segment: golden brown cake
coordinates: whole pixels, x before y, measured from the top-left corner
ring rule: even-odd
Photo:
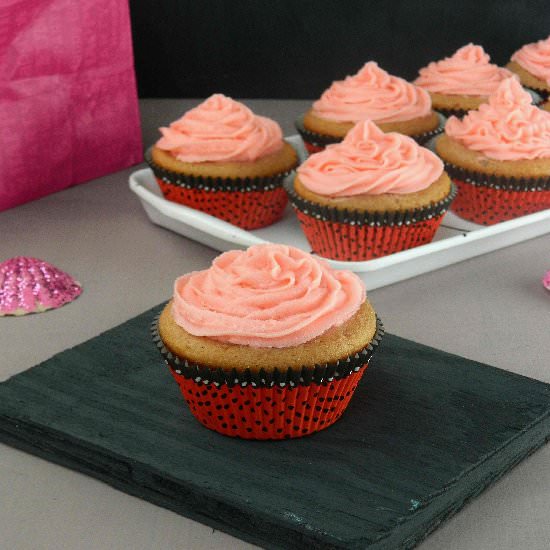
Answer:
[[[336,361],[356,353],[368,345],[373,338],[376,331],[376,315],[369,302],[365,301],[354,315],[347,321],[341,325],[331,328],[322,334],[300,345],[281,348],[259,348],[222,342],[206,337],[192,335],[176,323],[171,313],[172,300],[164,308],[159,320],[159,333],[167,349],[177,356],[202,365],[227,370],[234,369],[241,373],[247,369],[257,373],[261,368],[271,372],[275,369],[300,368],[314,369],[315,365]]]
[[[403,121],[380,123],[376,124],[383,132],[398,132],[411,137],[433,131],[438,127],[440,122],[436,112],[431,112],[427,115]],[[311,108],[304,116],[303,123],[304,127],[311,132],[327,135],[336,138],[344,138],[347,133],[355,126],[356,122],[350,121],[335,121],[322,118],[317,115]]]
[[[527,87],[539,92],[543,92],[543,95],[546,95],[550,93],[550,86],[545,79],[540,78],[532,74],[516,62],[511,60],[505,67],[517,75],[518,75],[522,84]]]
[[[294,189],[297,195],[313,203],[332,207],[342,210],[346,209],[372,213],[388,211],[407,211],[425,207],[439,202],[445,199],[451,193],[451,181],[444,171],[437,179],[426,188],[419,191],[408,193],[385,193],[377,195],[364,194],[351,197],[330,197],[316,193],[304,186],[296,174],[294,181]]]
[[[500,160],[488,157],[481,152],[469,149],[448,135],[444,134],[436,139],[435,149],[438,155],[447,163],[461,167],[467,170],[484,174],[489,175],[503,176],[509,178],[546,178],[550,173],[550,158],[545,158],[510,160]]]
[[[544,40],[524,45],[511,56],[511,61],[506,67],[519,76],[521,83],[525,86],[534,90],[540,95],[543,100],[547,98],[550,93],[550,36]]]
[[[211,178],[236,179],[266,177],[272,176],[292,170],[298,163],[297,153],[289,143],[284,142],[281,149],[252,162],[220,162],[184,162],[179,160],[166,151],[153,147],[151,151],[152,162],[163,169],[189,176]]]

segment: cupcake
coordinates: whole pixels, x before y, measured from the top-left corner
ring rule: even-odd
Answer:
[[[488,225],[545,209],[550,207],[550,113],[531,104],[531,95],[523,89],[516,78],[510,78],[502,82],[486,104],[481,105],[478,110],[471,111],[461,120],[452,116],[446,123],[445,134],[437,138],[436,151],[444,161],[448,172],[458,187],[458,195],[452,206],[452,210],[462,217],[473,222]]]
[[[424,244],[431,241],[454,195],[454,190],[439,158],[429,150],[420,146],[411,138],[398,133],[384,133],[372,121],[366,120],[357,124],[347,135],[342,143],[327,146],[325,150],[310,156],[298,169],[294,181],[287,181],[285,185],[304,232],[314,252],[327,258],[350,261],[368,260]]]
[[[400,78],[389,74],[378,66],[376,62],[371,62],[365,64],[358,73],[341,81],[335,81],[322,95],[320,99],[314,102],[312,108],[295,124],[310,154],[321,150],[327,145],[340,142],[358,121],[369,119],[376,123],[383,132],[398,132],[412,137],[420,143],[425,143],[440,130],[440,121],[436,113],[432,110],[429,95],[424,91]]]
[[[533,90],[540,95],[543,100],[548,98],[550,94],[550,36],[544,40],[525,45],[513,54],[510,61],[507,66],[508,69],[519,76],[521,82],[524,86]]]
[[[470,43],[456,51],[452,56],[436,62],[432,62],[426,67],[419,70],[419,77],[413,82],[429,92],[432,100],[433,108],[446,116],[454,115],[460,117],[464,116],[468,110],[475,109],[488,100],[488,96],[494,92],[502,80],[509,78],[512,74],[507,70],[490,63],[490,57],[480,46]]]
[[[220,94],[215,94],[171,124],[160,129],[162,136],[146,154],[146,158],[166,199],[200,210],[245,229],[253,229],[270,225],[281,218],[287,201],[282,182],[298,162],[296,153],[292,146],[283,140],[281,129],[277,123],[265,117],[255,115],[244,105]]]
[[[153,325],[154,338],[193,415],[206,427],[226,435],[250,439],[277,439],[301,437],[328,427],[343,414],[383,333],[383,329],[366,297],[365,286],[353,272],[332,270],[327,263],[293,247],[273,244],[260,244],[243,251],[229,251],[217,257],[209,269],[184,275],[175,281],[173,297]]]

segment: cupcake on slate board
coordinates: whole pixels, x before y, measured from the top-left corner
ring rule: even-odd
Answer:
[[[383,333],[382,326],[367,299],[363,282],[353,272],[332,270],[327,263],[293,247],[271,244],[251,246],[247,251],[231,251],[218,256],[208,270],[189,273],[176,280],[173,297],[153,325],[154,338],[193,414],[204,426],[226,435],[250,439],[277,439],[302,437],[332,425],[345,410]]]
[[[284,183],[313,252],[327,258],[350,261],[368,260],[427,243],[431,241],[455,193],[453,186],[443,169],[443,163],[434,153],[416,143],[413,139],[398,133],[384,133],[372,122],[367,120],[357,124],[347,135],[342,143],[327,146],[323,151],[312,155],[298,168],[294,181]]]
[[[166,199],[200,210],[246,229],[252,229],[267,226],[281,218],[287,201],[281,182],[298,163],[297,155],[292,146],[283,140],[281,128],[271,119],[255,115],[246,106],[221,94],[215,94],[171,124],[168,128],[161,128],[162,138],[146,153],[146,158]]]
[[[389,74],[378,66],[376,62],[371,61],[365,64],[358,73],[341,81],[335,81],[322,95],[305,115],[297,121],[296,126],[304,141],[307,149],[311,153],[322,150],[326,145],[340,142],[356,123],[365,119],[373,120],[384,132],[399,132],[412,137],[420,143],[426,142],[441,129],[439,117],[432,109],[429,96],[425,91],[398,77]]]
[[[444,161],[448,172],[458,186],[458,195],[451,208],[460,216],[474,222],[488,225],[545,209],[550,207],[550,114],[532,104],[530,94],[523,89],[516,78],[509,78],[501,83],[495,93],[477,110],[470,111],[462,120],[452,116],[446,123],[445,134],[436,138],[436,151]]]
[[[490,63],[490,58],[481,46],[470,43],[456,51],[452,56],[436,62],[432,62],[426,67],[419,70],[419,77],[413,82],[429,92],[432,100],[433,108],[446,116],[454,115],[461,117],[465,115],[468,110],[477,108],[487,101],[489,95],[494,92],[502,80],[509,78],[512,74],[507,70]]]
[[[543,99],[547,99],[550,94],[550,36],[544,40],[525,45],[513,54],[507,68],[518,75],[522,84],[538,93]]]

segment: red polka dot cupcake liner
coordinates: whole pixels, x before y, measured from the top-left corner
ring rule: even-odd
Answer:
[[[252,371],[248,369],[238,372],[234,369],[229,371],[199,365],[173,355],[164,345],[158,332],[158,316],[152,324],[152,336],[193,415],[202,425],[224,435],[246,439],[275,440],[304,437],[333,425],[344,413],[384,333],[383,325],[378,318],[376,332],[370,343],[357,353],[332,363],[310,367]]]
[[[319,205],[303,198],[296,193],[292,182],[287,182],[285,186],[304,233],[314,253],[325,258],[344,261],[364,261],[381,257],[431,242],[444,216],[456,194],[456,187],[451,184],[451,191],[446,198],[427,207],[406,211],[372,213],[349,210],[343,210],[328,206]]]
[[[287,196],[282,185],[284,180],[292,171],[277,174],[268,177],[248,178],[215,178],[190,176],[168,170],[156,164],[153,160],[149,149],[145,157],[165,198],[173,202],[187,206],[206,213],[245,229],[250,230],[268,226],[281,219],[287,203]]]
[[[450,209],[463,219],[484,225],[491,225],[550,208],[550,177],[537,179],[533,178],[512,178],[501,176],[493,176],[466,170],[445,162],[446,169],[453,181],[458,186],[458,194]]]
[[[306,129],[303,123],[303,117],[301,117],[295,121],[295,126],[303,141],[306,149],[310,155],[311,154],[324,150],[328,145],[341,142],[344,138],[339,138],[310,131],[311,130]],[[443,132],[445,121],[441,116],[438,127],[430,131],[410,136],[412,138],[420,145],[424,145],[436,136]]]

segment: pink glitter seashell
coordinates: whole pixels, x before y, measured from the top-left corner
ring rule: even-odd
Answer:
[[[72,301],[80,295],[82,291],[80,284],[74,280],[71,276],[52,265],[39,259],[21,256],[12,258],[0,263],[0,316],[11,315],[24,315],[30,313],[42,312],[51,309],[58,308],[67,303]]]
[[[550,270],[546,272],[542,280],[542,282],[544,286],[547,290],[550,290]]]

